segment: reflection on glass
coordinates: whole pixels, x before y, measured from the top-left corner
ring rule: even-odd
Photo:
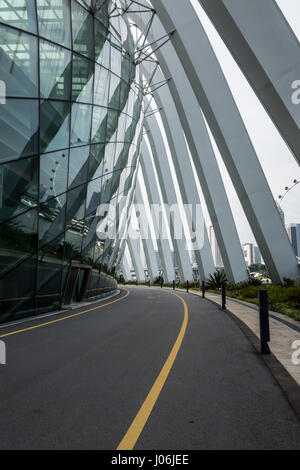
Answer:
[[[6,104],[0,107],[0,270],[2,278],[0,284],[0,305],[1,309],[0,320],[58,308],[71,260],[94,266],[88,293],[89,298],[95,298],[115,285],[114,279],[104,272],[116,241],[99,239],[97,231],[98,224],[103,218],[106,231],[111,223],[105,216],[101,217],[97,212],[100,202],[119,204],[119,195],[123,188],[128,192],[127,201],[132,199],[138,140],[141,127],[135,125],[140,116],[142,96],[138,97],[134,83],[135,67],[129,54],[133,49],[133,39],[122,17],[108,18],[108,11],[115,7],[110,1],[101,2],[101,9],[94,10],[95,0],[0,0],[0,78],[6,82]],[[125,115],[127,111],[135,115],[135,120]],[[132,170],[123,168],[130,163],[134,166]]]
[[[70,99],[70,93],[71,53],[63,48],[52,44],[46,41],[40,40],[40,87],[41,97],[45,98],[60,99]]]
[[[108,30],[104,27],[102,23],[97,20],[96,19],[94,24],[95,32],[95,60],[102,65],[107,68],[109,68],[110,60],[110,44],[108,41],[109,34]]]
[[[40,201],[44,202],[49,199],[66,191],[67,187],[68,161],[68,150],[64,150],[60,151],[41,155],[40,162]]]
[[[66,197],[66,194],[63,194],[48,200],[40,205],[39,220],[39,246],[41,247],[55,239],[63,233],[65,228]]]
[[[31,208],[37,205],[38,193],[38,157],[34,157],[15,161],[0,166],[0,221],[3,221]]]
[[[69,175],[69,188],[76,186],[86,182],[88,173],[88,161],[90,146],[86,146],[84,147],[80,147],[71,149],[70,152]]]
[[[73,44],[73,49],[77,52],[87,56],[92,59],[94,58],[94,49],[93,26],[93,17],[83,8],[74,1],[72,4],[72,22]]]
[[[96,64],[95,67],[94,93],[94,104],[101,106],[106,106],[108,105],[109,83],[109,71],[100,66]]]
[[[51,2],[43,0],[37,0],[37,9],[39,29],[39,33],[41,36],[51,40],[59,44],[70,48],[71,44],[70,8],[70,4],[69,0],[51,0]]]
[[[107,122],[108,112],[107,108],[97,107],[99,106],[94,106],[93,109],[92,124],[91,139],[93,143],[101,142],[105,142],[106,140],[106,136]]]
[[[28,259],[11,271],[6,274],[0,281],[0,323],[10,320],[13,316],[14,319],[22,318],[24,316],[32,315],[35,313],[36,305],[35,293],[36,291],[36,259],[34,257]]]
[[[69,146],[69,124],[70,104],[65,102],[53,101],[42,101],[40,107],[40,146],[42,152],[48,152],[54,150],[66,148]]]
[[[90,139],[91,122],[92,112],[92,105],[79,104],[75,103],[72,106],[71,132],[71,146],[75,146],[89,143]]]
[[[20,263],[24,258],[28,258],[32,253],[36,251],[37,231],[37,209],[32,209],[4,223],[0,224],[1,253],[0,258],[0,274],[9,270],[14,266]]]
[[[22,32],[0,25],[0,79],[6,83],[6,96],[19,97],[37,97],[38,87],[37,47],[37,38]]]
[[[0,0],[0,20],[1,22],[20,29],[26,30],[33,33],[37,32],[36,18],[35,5],[35,0]]]
[[[53,241],[39,251],[38,262],[37,280],[38,284],[37,303],[37,308],[41,311],[45,312],[59,308],[61,293],[61,282],[62,264],[64,241],[64,234],[63,236]]]
[[[92,103],[93,96],[92,95],[93,87],[93,83],[94,63],[78,55],[73,54],[72,77],[72,100],[75,101],[87,103]]]
[[[0,160],[5,161],[22,157],[38,153],[38,101],[31,100],[13,99],[8,98],[5,105],[0,105],[0,126],[1,130],[0,137]]]

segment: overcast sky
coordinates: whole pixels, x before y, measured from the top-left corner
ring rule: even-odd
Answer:
[[[230,87],[257,153],[275,199],[278,200],[278,195],[283,193],[284,187],[290,185],[295,177],[300,179],[300,168],[261,104],[221,39],[200,6],[198,0],[191,0],[209,37]],[[230,200],[239,235],[242,243],[253,242],[254,238],[225,167],[216,147],[215,147],[219,164],[224,180],[228,196]],[[299,40],[300,36],[300,0],[276,0]],[[300,222],[300,184],[290,192],[282,203],[286,218],[286,223],[293,222]],[[208,220],[207,210],[205,213]]]

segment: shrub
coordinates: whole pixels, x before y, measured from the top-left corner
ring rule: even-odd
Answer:
[[[207,288],[212,289],[222,288],[221,287],[223,282],[227,282],[226,274],[222,271],[217,271],[212,275],[210,274],[208,279],[206,283]]]

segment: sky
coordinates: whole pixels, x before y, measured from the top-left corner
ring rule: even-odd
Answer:
[[[239,68],[210,21],[200,6],[198,0],[191,0],[194,6],[210,40],[231,90],[256,151],[274,197],[279,202],[278,195],[285,193],[284,188],[291,185],[294,179],[300,179],[300,168],[287,146],[283,140]],[[241,243],[256,242],[238,199],[231,181],[217,148],[211,136],[226,189],[236,223]],[[296,222],[300,223],[300,184],[287,194],[281,204],[285,214],[286,223]],[[297,37],[300,38],[300,23],[299,0],[277,0],[278,4]],[[202,197],[206,219],[209,224],[209,217]]]

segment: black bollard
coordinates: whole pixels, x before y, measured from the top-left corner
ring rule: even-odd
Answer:
[[[175,290],[175,280],[173,280],[173,290]]]
[[[189,290],[189,282],[187,279],[186,284],[186,291],[188,294]]]
[[[160,284],[161,289],[163,286],[163,281],[161,279]]]
[[[268,290],[259,290],[259,312],[260,326],[261,348],[261,354],[270,354],[271,352],[268,343],[270,340],[269,318],[268,297]]]
[[[202,298],[205,298],[205,281],[202,281]]]
[[[222,291],[221,289],[222,295],[222,309],[225,310],[226,308],[226,284],[224,281],[222,284]]]
[[[151,286],[151,280],[149,278],[149,289]]]

